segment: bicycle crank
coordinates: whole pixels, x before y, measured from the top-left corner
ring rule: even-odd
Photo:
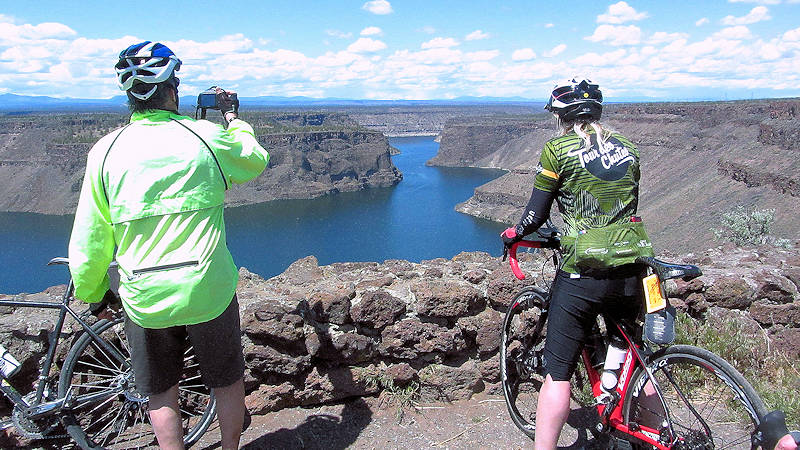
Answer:
[[[56,416],[49,416],[36,419],[31,419],[25,416],[24,412],[21,407],[15,405],[12,412],[11,419],[17,431],[23,436],[28,439],[54,439],[68,437],[68,434],[53,434],[61,426]],[[32,401],[35,397],[35,391],[24,397],[26,403]]]

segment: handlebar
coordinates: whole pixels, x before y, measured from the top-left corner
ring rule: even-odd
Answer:
[[[512,244],[510,248],[508,248],[509,262],[513,274],[520,280],[524,280],[526,277],[523,271],[519,267],[517,255],[517,251],[520,246],[530,248],[545,248],[556,249],[560,248],[560,241],[557,236],[557,232],[553,231],[548,235],[541,233],[542,238],[530,240],[522,240]]]

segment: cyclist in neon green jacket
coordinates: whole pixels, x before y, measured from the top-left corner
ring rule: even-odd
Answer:
[[[119,294],[126,314],[126,332],[132,347],[132,360],[138,389],[150,396],[150,415],[156,435],[162,448],[183,447],[177,402],[177,384],[183,356],[170,346],[176,329],[183,333],[176,345],[185,345],[185,341],[203,340],[203,346],[195,345],[201,367],[217,365],[203,371],[203,382],[215,389],[224,448],[237,448],[244,415],[243,364],[235,289],[239,274],[227,247],[223,213],[225,191],[234,183],[243,183],[258,176],[268,164],[269,154],[258,144],[251,126],[238,117],[238,109],[224,90],[217,90],[217,99],[228,129],[204,120],[178,115],[177,76],[181,61],[164,45],[147,41],[124,49],[116,66],[120,88],[126,91],[133,112],[129,124],[100,139],[90,151],[69,247],[70,268],[77,297],[89,303],[101,301],[109,286],[107,267],[116,257],[120,278]],[[213,354],[200,355],[207,346]],[[230,344],[219,336],[229,336]],[[152,349],[147,342],[157,342]]]

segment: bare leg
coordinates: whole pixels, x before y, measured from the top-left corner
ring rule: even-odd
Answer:
[[[222,439],[221,445],[223,450],[233,450],[238,449],[244,418],[245,411],[243,379],[241,377],[238,381],[228,386],[220,388],[214,388],[214,392],[217,404],[216,403],[217,416],[219,420]]]
[[[566,422],[569,413],[570,389],[570,381],[554,381],[549,374],[548,374],[540,392],[538,400],[536,416],[535,446],[536,450],[546,450],[555,449],[557,445],[561,430]]]
[[[183,433],[178,402],[178,386],[177,384],[166,391],[149,397],[149,413],[151,422],[161,450],[184,450],[183,437]]]

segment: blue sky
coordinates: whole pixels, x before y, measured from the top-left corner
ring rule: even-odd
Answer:
[[[383,99],[444,99],[465,96],[521,97],[543,101],[554,82],[579,74],[600,83],[607,100],[699,100],[800,96],[800,0],[593,1],[451,0],[291,1],[239,0],[231,2],[173,1],[126,3],[103,1],[4,1],[0,2],[0,93],[85,98],[107,98],[119,94],[112,69],[120,50],[144,39],[165,43],[184,61],[180,74],[182,95],[191,95],[214,84],[238,91],[244,97],[265,95]]]

